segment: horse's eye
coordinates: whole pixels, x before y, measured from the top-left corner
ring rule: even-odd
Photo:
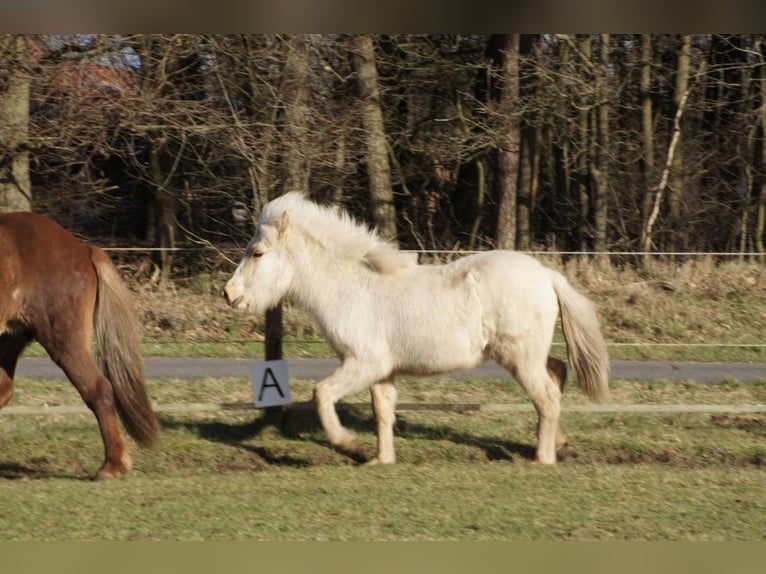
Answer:
[[[263,252],[255,250],[254,249],[251,253],[251,255],[253,258],[257,258],[262,256],[263,254]]]

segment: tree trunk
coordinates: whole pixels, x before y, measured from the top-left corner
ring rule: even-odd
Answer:
[[[498,204],[498,215],[496,235],[496,248],[501,249],[516,249],[518,184],[521,147],[521,133],[519,115],[513,111],[519,100],[519,56],[520,34],[504,34],[489,40],[497,43],[499,54],[500,89],[498,95],[498,113],[503,121],[496,158],[496,168],[493,180]]]
[[[148,174],[148,196],[146,216],[146,239],[152,242],[160,251],[154,262],[159,266],[159,282],[162,287],[170,282],[174,256],[173,250],[176,245],[177,223],[176,211],[178,199],[172,188],[172,175],[175,170],[169,166],[173,163],[168,159],[173,139],[164,129],[147,130],[145,138],[149,157]],[[142,35],[139,47],[142,65],[142,82],[144,92],[159,102],[168,92],[172,93],[173,84],[168,79],[173,70],[178,70],[177,54],[172,49],[172,38],[150,35]]]
[[[642,178],[643,182],[642,209],[642,222],[640,242],[642,246],[646,244],[646,224],[652,207],[652,183],[654,179],[654,156],[655,152],[654,143],[653,106],[651,93],[653,52],[652,38],[651,34],[642,34],[641,39],[642,44],[641,53],[641,78],[640,82],[643,146]]]
[[[283,80],[280,89],[280,99],[284,112],[284,128],[282,136],[285,176],[282,192],[297,191],[309,193],[308,185],[310,172],[307,151],[308,143],[310,88],[309,83],[309,59],[310,37],[302,35],[296,35],[288,38],[286,42],[287,55],[283,72]],[[283,358],[282,340],[283,336],[282,303],[266,312],[265,321],[265,360],[277,360]],[[281,408],[271,409],[272,414],[282,412]]]
[[[589,191],[590,183],[589,165],[590,139],[593,135],[590,124],[591,112],[588,102],[581,102],[579,114],[579,122],[577,171],[575,183],[580,215],[579,222],[579,228],[580,250],[585,251],[589,250],[588,240],[590,235],[589,231],[590,195]],[[585,61],[581,69],[584,77],[586,73],[586,66],[591,66],[592,54],[592,39],[590,35],[585,35],[579,39],[578,45],[581,58]]]
[[[766,59],[766,42],[762,36],[756,39],[756,47],[755,51],[760,55],[761,66],[756,68],[758,75],[758,80],[760,91],[760,125],[761,147],[760,162],[755,164],[759,166],[760,176],[760,180],[756,214],[755,243],[755,248],[762,258],[766,253],[764,246],[764,241],[766,233],[766,69],[764,69],[764,59]]]
[[[352,61],[357,80],[362,107],[362,121],[366,134],[367,156],[366,160],[370,189],[373,222],[382,236],[388,240],[397,241],[396,215],[391,180],[391,174],[379,86],[378,74],[372,37],[368,35],[351,35]]]
[[[536,144],[536,129],[532,126],[526,126],[522,129],[520,163],[518,171],[517,198],[517,212],[516,223],[517,227],[516,240],[516,250],[529,250],[531,245],[531,225],[533,202],[533,192],[535,168]]]
[[[568,130],[564,119],[567,115],[567,107],[564,97],[556,97],[554,126],[561,125],[555,129],[552,138],[552,155],[554,166],[552,173],[556,198],[554,204],[561,207],[556,208],[554,214],[559,228],[564,231],[564,236],[568,243],[573,235],[576,223],[563,206],[572,205],[572,183],[571,146],[569,138],[556,135],[559,130],[562,134]],[[566,73],[569,67],[571,52],[569,42],[560,42],[558,54],[558,64],[560,72],[555,79],[557,93],[562,95],[568,93],[568,79]],[[559,238],[555,240],[558,245],[567,245]]]
[[[342,205],[345,193],[346,165],[346,136],[344,131],[338,134],[334,159],[334,170],[337,175],[333,188],[333,202],[337,205]]]
[[[160,267],[160,285],[164,286],[168,284],[171,278],[171,270],[173,265],[177,223],[176,216],[176,196],[166,188],[167,183],[164,171],[161,166],[159,146],[155,139],[151,145],[153,146],[150,152],[150,166],[153,186],[153,192],[151,202],[152,215],[150,220],[154,225],[152,236],[156,246],[161,249],[159,253]]]
[[[284,152],[283,156],[285,169],[283,189],[283,193],[291,191],[309,192],[309,161],[307,155],[310,103],[309,80],[309,59],[310,37],[303,35],[293,35],[286,42],[287,54],[281,88],[281,99],[284,111]]]
[[[679,142],[681,137],[681,121],[684,111],[689,93],[687,89],[680,101],[675,114],[671,138],[667,153],[664,167],[662,171],[659,183],[653,197],[653,204],[643,232],[644,242],[642,245],[645,263],[648,258],[648,254],[651,249],[652,244],[653,228],[659,215],[664,193],[670,179],[670,174]]]
[[[750,219],[753,200],[754,177],[753,166],[755,155],[755,141],[759,122],[755,117],[754,122],[747,127],[747,132],[744,136],[744,149],[738,160],[741,180],[740,185],[744,190],[739,227],[735,232],[739,234],[739,245],[740,259],[742,259],[750,244]],[[740,101],[749,102],[749,96],[752,90],[752,85],[757,79],[746,66],[739,66],[740,94]]]
[[[30,78],[28,69],[27,38],[23,35],[0,35],[0,211],[30,211],[32,203],[29,170],[29,112]]]
[[[595,144],[590,153],[590,172],[593,182],[593,209],[594,237],[594,251],[603,252],[607,250],[608,197],[609,177],[608,161],[611,150],[609,123],[609,96],[607,83],[610,47],[610,34],[601,34],[600,64],[596,71],[596,107],[594,111],[596,128],[592,140]]]
[[[671,243],[668,247],[675,252],[682,247],[676,244],[684,234],[678,232],[681,224],[681,207],[683,198],[685,181],[683,152],[681,139],[679,139],[672,161],[667,197],[668,201],[669,217]],[[682,99],[687,92],[689,84],[690,70],[691,36],[685,34],[682,38],[678,56],[674,96],[674,103],[677,110],[681,104]],[[682,128],[679,134],[684,131]]]

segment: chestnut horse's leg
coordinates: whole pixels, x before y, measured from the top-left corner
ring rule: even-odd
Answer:
[[[132,461],[125,438],[120,428],[117,416],[115,399],[111,385],[98,368],[93,356],[87,351],[79,350],[66,353],[56,361],[76,388],[86,404],[93,412],[97,420],[104,445],[104,461],[96,477],[100,479],[119,477],[131,471]]]
[[[18,358],[21,353],[28,343],[29,339],[25,337],[4,334],[0,336],[0,408],[4,407],[11,399],[13,392],[13,379]]]
[[[132,468],[132,461],[125,438],[121,430],[117,416],[115,399],[111,385],[100,371],[94,358],[90,351],[90,345],[86,333],[71,329],[65,336],[38,337],[38,340],[48,353],[53,361],[62,369],[96,417],[104,445],[104,461],[97,475],[98,479],[114,478],[126,474]]]

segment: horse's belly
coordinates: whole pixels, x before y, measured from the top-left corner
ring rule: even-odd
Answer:
[[[415,374],[420,375],[435,374],[474,368],[483,362],[486,343],[482,340],[481,329],[465,325],[445,327],[429,333],[413,334],[398,341],[397,364],[396,372],[403,374]]]
[[[439,357],[432,357],[428,358],[420,357],[416,358],[411,361],[404,362],[394,369],[394,373],[398,375],[434,375],[470,369],[479,366],[484,360],[483,354],[467,356],[459,360],[454,356],[442,361]]]
[[[486,344],[482,313],[482,308],[475,282],[469,271],[454,276],[431,272],[420,276],[420,282],[411,284],[405,297],[397,298],[395,304],[387,308],[388,330],[388,340],[394,353],[397,372],[415,374],[435,374],[471,368],[483,363]]]

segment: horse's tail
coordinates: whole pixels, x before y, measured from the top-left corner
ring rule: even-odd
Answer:
[[[586,297],[574,289],[564,276],[557,272],[550,270],[553,286],[558,299],[564,336],[566,340],[568,360],[576,372],[579,384],[591,400],[601,403],[609,400],[608,376],[609,372],[609,358],[593,303]]]
[[[98,247],[92,246],[91,259],[98,276],[97,298],[94,320],[95,335],[103,374],[111,382],[119,415],[128,433],[142,446],[153,447],[158,441],[158,424],[146,391],[142,356],[140,350],[140,336],[130,294],[109,257]]]

